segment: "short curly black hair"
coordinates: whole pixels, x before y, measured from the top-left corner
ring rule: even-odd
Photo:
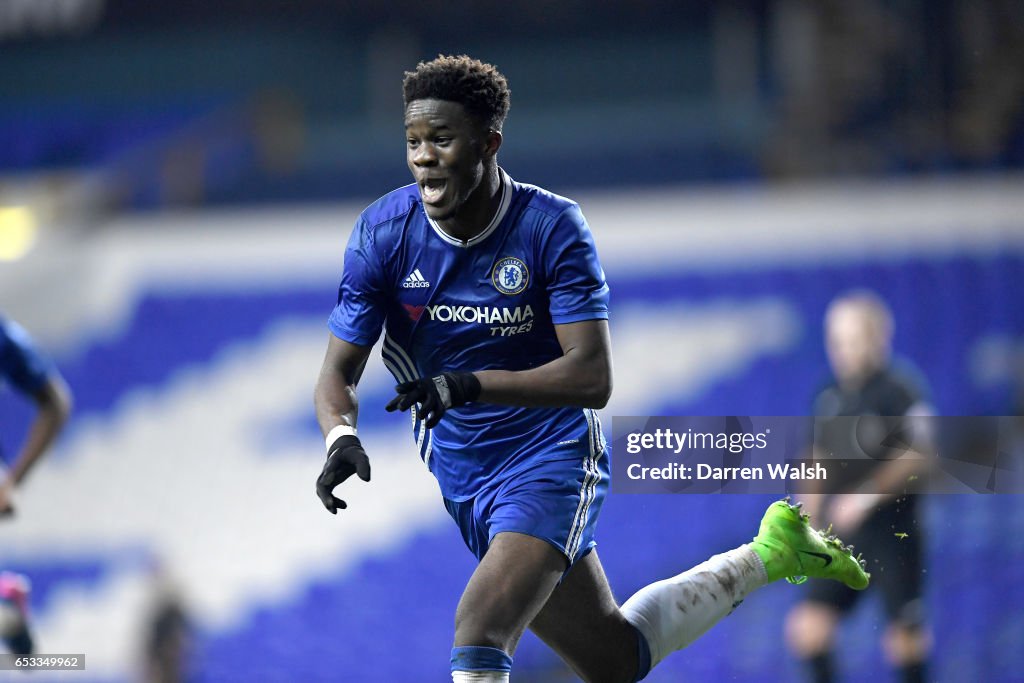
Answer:
[[[460,103],[471,114],[492,130],[500,131],[510,108],[510,92],[506,79],[494,66],[463,55],[454,56],[440,55],[430,62],[420,62],[414,71],[406,72],[403,82],[403,100],[406,107],[413,101],[419,99],[437,99]]]

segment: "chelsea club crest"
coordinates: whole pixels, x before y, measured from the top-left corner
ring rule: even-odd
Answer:
[[[514,257],[505,257],[496,263],[492,272],[492,281],[497,290],[506,295],[514,295],[520,293],[527,287],[529,279],[528,269],[523,261]]]

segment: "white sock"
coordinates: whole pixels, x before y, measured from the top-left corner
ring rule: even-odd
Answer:
[[[631,597],[621,608],[623,614],[647,639],[650,650],[652,668],[670,653],[688,646],[729,613],[751,592],[767,583],[767,575],[763,563],[747,543],[735,549],[715,556],[685,572],[674,577],[648,585]]]
[[[452,677],[453,683],[509,683],[509,672],[487,671],[452,671]]]

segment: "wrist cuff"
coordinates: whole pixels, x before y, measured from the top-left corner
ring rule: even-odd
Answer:
[[[473,372],[460,372],[455,373],[460,386],[463,400],[468,403],[474,402],[479,398],[481,391],[481,385],[479,380]]]
[[[355,427],[345,424],[339,424],[331,429],[328,433],[325,440],[325,447],[329,450],[337,438],[347,435],[353,436],[357,436],[357,431]]]

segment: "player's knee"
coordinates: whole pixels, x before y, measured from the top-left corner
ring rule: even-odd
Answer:
[[[926,659],[931,649],[931,634],[923,624],[896,622],[889,626],[883,639],[883,648],[889,662],[895,666],[902,666],[919,663]]]
[[[787,616],[785,624],[785,637],[789,647],[799,658],[809,658],[826,652],[831,648],[837,617],[835,611],[827,606],[806,603],[798,605],[791,610]]]
[[[514,627],[503,625],[498,621],[467,613],[458,613],[456,617],[454,646],[475,646],[496,648],[510,653],[518,637]],[[520,635],[523,629],[519,629]]]

